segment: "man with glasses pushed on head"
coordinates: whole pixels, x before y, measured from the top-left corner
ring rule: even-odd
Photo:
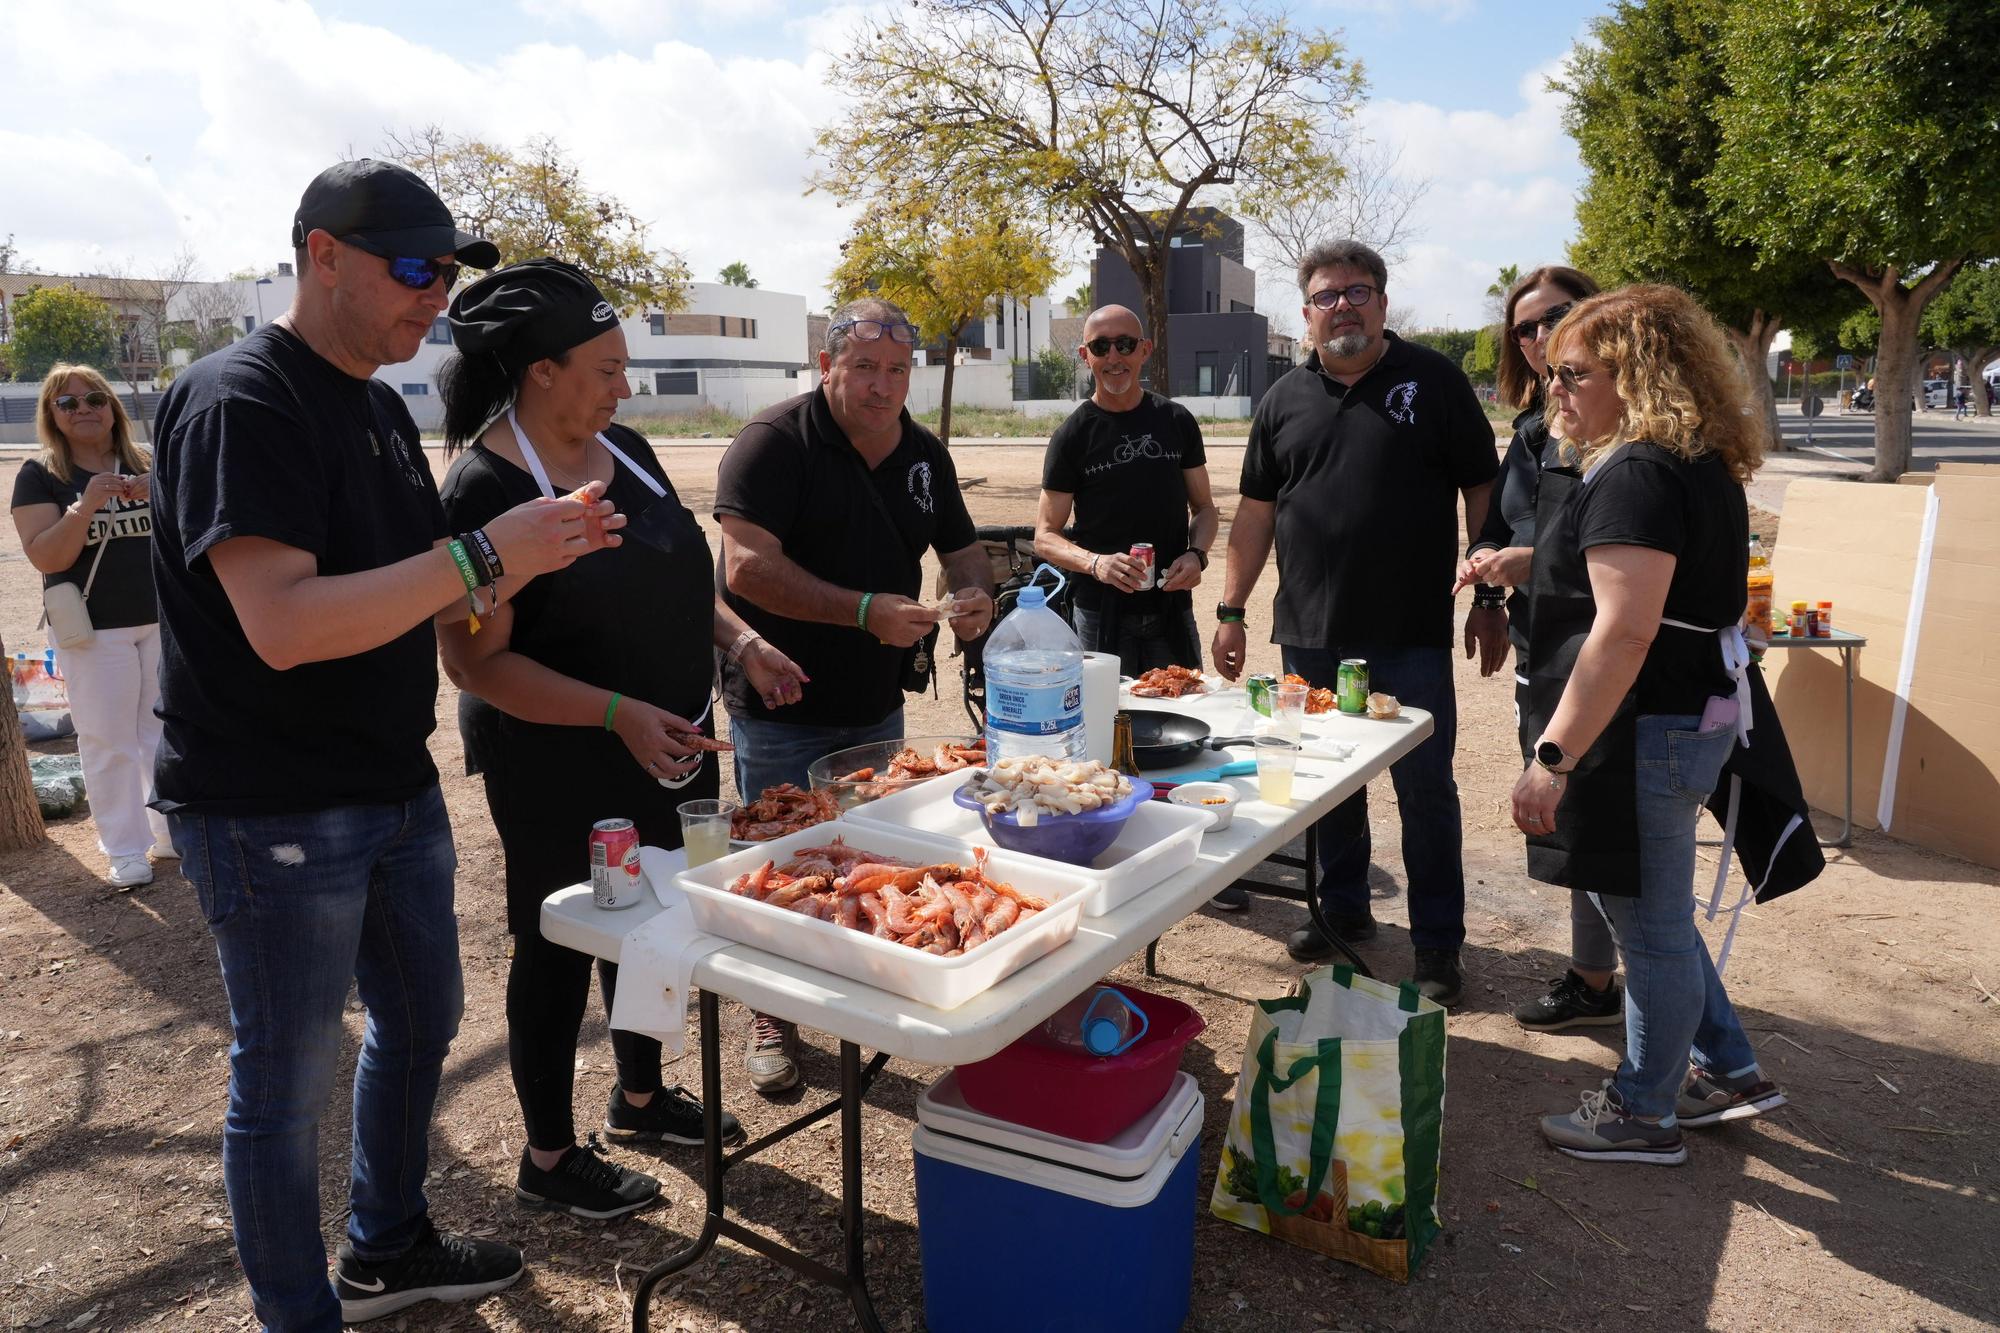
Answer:
[[[727,605],[799,667],[808,681],[800,697],[770,709],[737,662],[722,657],[722,694],[729,713],[737,788],[746,803],[778,783],[805,788],[811,761],[847,747],[904,736],[902,691],[919,686],[934,659],[938,624],[946,620],[959,640],[977,639],[992,620],[991,568],[960,494],[952,458],[940,441],[905,412],[917,331],[897,305],[865,298],[834,310],[819,357],[821,382],[813,391],[773,406],[744,425],[721,461],[713,510],[722,530],[721,580]],[[746,1045],[745,1066],[754,1090],[773,1095],[798,1084],[796,1026],[758,1014]],[[954,599],[947,608],[919,601],[922,556],[936,550]]]
[[[308,185],[292,225],[299,287],[288,313],[179,375],[161,404],[156,430],[153,575],[160,609],[162,738],[157,765],[157,797],[217,948],[234,1033],[222,1165],[238,1252],[258,1319],[273,1333],[327,1333],[431,1299],[469,1300],[512,1284],[524,1269],[513,1246],[438,1232],[423,1193],[431,1113],[464,1003],[453,896],[456,856],[427,739],[436,724],[437,662],[433,618],[485,614],[528,581],[610,543],[585,516],[620,527],[596,481],[579,497],[520,505],[475,532],[452,536],[413,419],[375,369],[410,359],[443,309],[460,264],[495,266],[497,248],[456,228],[448,208],[411,171],[366,159],[333,166]],[[330,1287],[320,1226],[319,1121],[334,1085],[350,984],[368,1013],[353,1084],[350,1208]]]
[[[1455,742],[1452,587],[1460,544],[1455,508],[1462,499],[1467,532],[1479,533],[1499,461],[1494,433],[1466,376],[1445,357],[1385,330],[1386,265],[1372,249],[1353,240],[1316,245],[1298,267],[1310,356],[1271,387],[1258,407],[1247,443],[1213,650],[1217,670],[1234,681],[1244,670],[1249,596],[1276,541],[1279,581],[1269,634],[1282,650],[1284,669],[1331,689],[1343,658],[1367,659],[1371,687],[1432,714],[1435,731],[1391,768],[1401,819],[1414,981],[1432,999],[1449,1006],[1460,999],[1464,896],[1461,814],[1452,765]],[[1353,943],[1375,937],[1367,885],[1371,847],[1365,790],[1335,808],[1318,823],[1319,891],[1326,918],[1341,938]],[[1307,963],[1329,957],[1334,947],[1308,922],[1287,941],[1292,957]]]

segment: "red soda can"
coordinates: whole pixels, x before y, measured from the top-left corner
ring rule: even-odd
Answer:
[[[639,836],[632,820],[623,817],[596,821],[589,836],[589,854],[594,903],[599,909],[618,910],[636,905],[643,890]]]
[[[1130,557],[1141,563],[1145,571],[1140,584],[1140,590],[1151,589],[1154,585],[1155,547],[1150,543],[1134,543],[1129,550]]]

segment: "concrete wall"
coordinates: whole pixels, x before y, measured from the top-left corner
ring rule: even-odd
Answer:
[[[1012,367],[1004,363],[972,363],[957,367],[953,382],[953,403],[955,408],[975,407],[1010,410],[1014,405]],[[922,366],[913,368],[907,407],[912,414],[920,415],[938,409],[942,398],[944,368],[940,366]],[[819,375],[816,371],[800,372],[795,381],[794,393],[809,392],[819,384]]]

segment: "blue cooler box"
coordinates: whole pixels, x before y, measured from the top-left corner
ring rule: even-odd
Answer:
[[[921,1096],[913,1141],[926,1321],[931,1333],[1175,1333],[1186,1320],[1190,1304],[1199,1148],[1204,1102],[1193,1076],[1180,1071],[1160,1105],[1106,1144],[1079,1142],[991,1118],[967,1108],[950,1073]],[[995,1247],[1009,1254],[1033,1253],[1036,1261],[1027,1280],[997,1284],[977,1276]]]

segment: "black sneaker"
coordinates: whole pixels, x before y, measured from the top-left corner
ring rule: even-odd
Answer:
[[[1513,1013],[1517,1021],[1524,1029],[1544,1032],[1582,1026],[1616,1026],[1623,1022],[1623,992],[1615,977],[1602,992],[1593,988],[1573,970],[1567,970],[1564,976],[1553,981],[1548,992],[1521,1004]]]
[[[645,1208],[660,1199],[660,1182],[651,1176],[623,1168],[609,1161],[597,1136],[592,1133],[584,1146],[571,1148],[554,1169],[544,1170],[535,1166],[525,1147],[517,1175],[516,1198],[525,1204],[588,1219],[603,1220],[619,1217]]]
[[[1421,994],[1447,1008],[1457,1005],[1462,998],[1463,980],[1459,965],[1459,956],[1457,950],[1416,949],[1412,979]]]
[[[1231,884],[1216,893],[1211,899],[1209,905],[1220,911],[1238,912],[1247,910],[1249,903],[1249,893],[1239,885]]]
[[[658,1090],[645,1106],[635,1106],[627,1101],[622,1088],[614,1086],[606,1112],[604,1131],[613,1138],[626,1141],[645,1139],[699,1146],[703,1141],[703,1109],[700,1102],[678,1084]],[[744,1132],[736,1117],[724,1110],[721,1115],[722,1140],[726,1144],[742,1141]]]
[[[473,1300],[511,1286],[526,1271],[520,1250],[504,1243],[441,1233],[427,1219],[417,1241],[402,1256],[372,1264],[356,1258],[349,1240],[339,1245],[332,1281],[342,1309],[342,1321],[352,1324],[373,1320],[427,1300],[450,1302]]]
[[[1287,951],[1294,960],[1304,963],[1323,961],[1334,954],[1335,946],[1309,921],[1288,937]],[[1361,914],[1350,916],[1329,916],[1329,922],[1338,938],[1350,944],[1365,942],[1376,938],[1377,925],[1370,911],[1364,909]]]

